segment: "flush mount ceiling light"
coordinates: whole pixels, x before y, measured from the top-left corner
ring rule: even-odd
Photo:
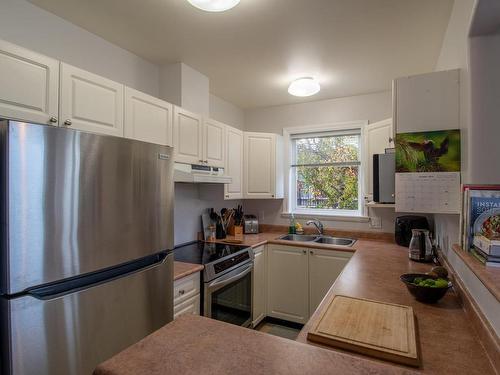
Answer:
[[[294,96],[303,97],[311,96],[319,92],[321,88],[319,83],[315,79],[311,77],[305,77],[294,80],[291,84],[288,89],[288,93]]]
[[[222,12],[230,9],[234,7],[239,4],[240,0],[188,0],[189,3],[195,7],[205,11],[212,12]]]

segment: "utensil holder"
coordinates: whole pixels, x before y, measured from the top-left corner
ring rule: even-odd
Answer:
[[[228,228],[228,234],[235,236],[237,238],[242,238],[243,236],[243,226],[238,226],[234,225]]]

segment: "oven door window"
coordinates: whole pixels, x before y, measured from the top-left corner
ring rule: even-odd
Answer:
[[[248,273],[247,275],[211,293],[211,308],[212,318],[229,323],[241,326],[248,326],[251,322],[251,287],[252,273]]]

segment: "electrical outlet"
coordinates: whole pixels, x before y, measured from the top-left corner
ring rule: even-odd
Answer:
[[[264,221],[265,216],[265,212],[264,211],[260,211],[259,214],[258,218],[259,222],[263,223]]]
[[[382,219],[379,217],[371,217],[370,220],[370,227],[374,229],[381,229],[382,227]]]

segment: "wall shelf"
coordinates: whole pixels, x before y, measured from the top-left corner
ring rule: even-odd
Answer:
[[[393,203],[383,203],[371,202],[367,202],[369,203],[365,203],[365,206],[369,208],[395,208],[395,204]]]

